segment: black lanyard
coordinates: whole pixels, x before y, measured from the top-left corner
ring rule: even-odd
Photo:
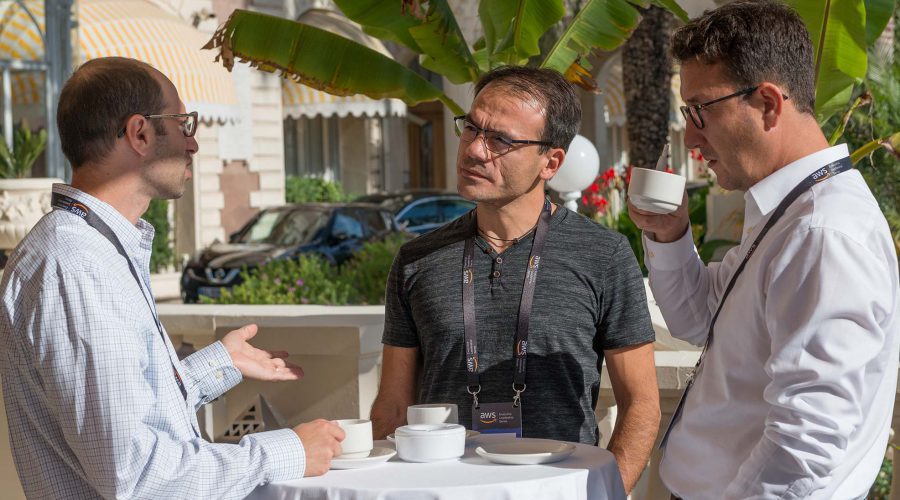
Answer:
[[[157,328],[163,341],[163,345],[166,346],[165,333],[155,310],[144,291],[144,287],[136,269],[117,236],[106,223],[82,202],[60,193],[53,193],[51,203],[53,207],[67,211],[80,217],[112,243],[120,255],[125,259],[134,278],[137,283],[154,319]],[[175,379],[183,397],[187,402],[187,392],[180,376],[174,364],[170,359]]]
[[[525,391],[527,343],[534,292],[542,252],[551,216],[551,203],[546,199],[536,227],[524,283],[520,303],[514,348],[515,354],[515,372],[513,385],[515,406],[519,405],[521,393]],[[475,235],[466,239],[463,263],[463,306],[467,379],[467,391],[473,395],[474,406],[478,407],[478,394],[481,390],[478,361],[477,337],[475,311],[474,286],[475,275],[474,266],[474,255]],[[473,231],[477,231],[477,226]]]
[[[686,397],[696,377],[699,373],[701,365],[712,343],[715,325],[726,300],[749,260],[768,232],[783,215],[791,204],[803,193],[815,185],[845,171],[852,169],[852,163],[849,157],[844,157],[829,164],[817,170],[802,180],[781,202],[774,211],[748,250],[745,256],[733,274],[720,300],[709,326],[706,342],[699,358],[688,380],[684,391],[668,427],[665,432],[659,446],[661,448],[665,446],[669,433],[681,414]]]

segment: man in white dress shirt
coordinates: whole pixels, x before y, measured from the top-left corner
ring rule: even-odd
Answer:
[[[686,147],[699,149],[722,188],[745,191],[745,218],[741,245],[730,250],[721,263],[702,264],[692,241],[686,202],[673,214],[653,215],[629,206],[629,213],[643,231],[651,288],[673,336],[707,348],[693,381],[663,443],[662,478],[675,497],[690,499],[756,498],[863,498],[876,477],[886,449],[897,380],[900,295],[897,258],[888,226],[861,174],[849,168],[847,145],[829,146],[815,119],[813,49],[801,17],[782,4],[764,0],[729,4],[695,19],[673,35],[673,53],[680,64]],[[740,270],[751,247],[755,249]]]

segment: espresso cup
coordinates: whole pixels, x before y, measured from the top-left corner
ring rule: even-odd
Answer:
[[[637,209],[658,214],[664,214],[673,212],[681,205],[686,182],[685,178],[677,174],[643,168],[632,168],[628,191],[628,199]]]
[[[338,458],[344,459],[353,458],[363,458],[368,456],[373,448],[373,438],[371,421],[367,419],[345,419],[334,421],[344,430],[345,438],[341,443],[341,454]]]
[[[407,409],[407,423],[410,425],[423,424],[458,424],[458,414],[457,405],[452,403],[440,403],[438,404],[422,404],[409,406]]]

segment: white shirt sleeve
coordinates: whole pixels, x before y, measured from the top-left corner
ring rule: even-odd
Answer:
[[[892,309],[894,294],[890,266],[860,243],[834,230],[813,227],[803,237],[791,238],[779,258],[768,266],[765,315],[772,353],[765,363],[765,371],[772,378],[763,395],[770,407],[763,436],[744,463],[726,491],[726,498],[802,498],[829,484],[832,472],[844,459],[849,439],[858,433],[865,413],[873,406],[879,385],[894,378],[885,376],[884,367],[895,366],[886,360],[872,361],[891,355],[886,338],[898,332],[886,332],[878,325]],[[797,258],[798,255],[812,255],[818,258]]]
[[[661,243],[651,240],[645,232],[643,238],[645,255],[643,260],[649,271],[649,285],[671,335],[694,345],[701,346],[705,343],[715,303],[711,304],[709,290],[711,280],[715,281],[717,266],[708,269],[701,261],[694,245],[690,228],[680,239],[669,243]]]
[[[188,356],[181,361],[184,368],[188,392],[196,398],[195,405],[195,410],[219,397],[243,380],[241,373],[234,365],[230,356],[221,341],[218,341]]]

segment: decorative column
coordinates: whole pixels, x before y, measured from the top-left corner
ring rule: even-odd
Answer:
[[[73,27],[72,16],[72,7],[74,0],[54,0],[45,2],[45,28],[44,33],[45,57],[48,67],[46,78],[45,95],[48,137],[46,155],[48,177],[56,177],[68,180],[71,172],[62,152],[57,129],[56,116],[61,88],[72,72],[72,53],[71,32]]]

